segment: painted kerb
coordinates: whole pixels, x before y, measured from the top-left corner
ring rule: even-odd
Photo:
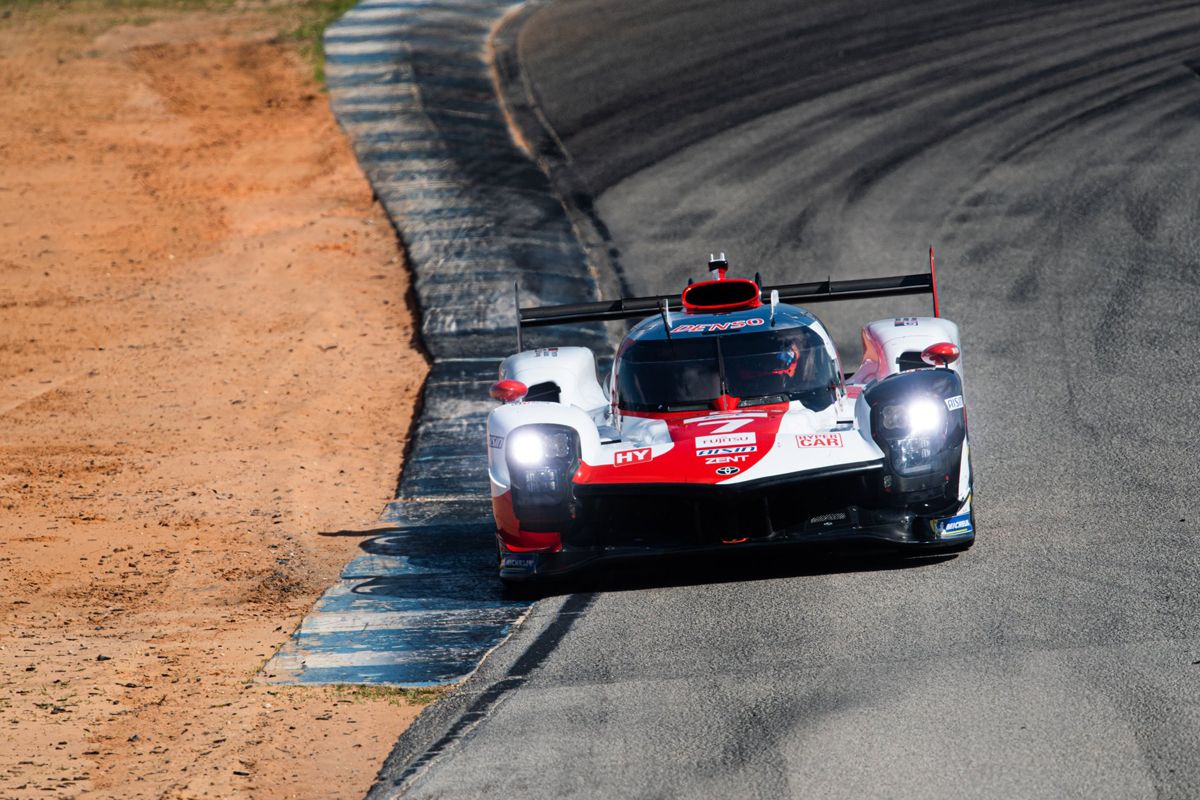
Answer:
[[[520,281],[523,305],[586,302],[600,296],[569,220],[544,174],[514,144],[496,98],[485,46],[492,27],[515,7],[495,0],[364,0],[326,31],[326,72],[332,107],[376,193],[396,227],[406,250],[421,315],[420,338],[433,359],[397,496],[382,518],[388,527],[362,542],[363,555],[350,563],[285,646],[264,668],[261,680],[278,683],[384,683],[415,686],[454,682],[468,675],[526,612],[529,604],[503,599],[495,575],[494,537],[487,492],[484,420],[493,402],[486,398],[499,361],[515,346],[513,283]],[[605,332],[597,327],[573,330],[567,342],[604,347]]]

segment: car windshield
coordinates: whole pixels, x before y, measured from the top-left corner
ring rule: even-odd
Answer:
[[[740,398],[742,407],[797,400],[812,410],[823,410],[834,401],[831,386],[839,383],[836,365],[818,334],[806,326],[782,330],[632,342],[619,356],[617,375],[618,400],[621,408],[636,411],[678,411],[711,408],[714,400],[722,394],[722,371],[725,384],[724,393]]]

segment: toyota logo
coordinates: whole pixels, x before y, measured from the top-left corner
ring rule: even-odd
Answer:
[[[740,468],[733,466],[724,466],[715,470],[716,474],[723,476],[727,476],[736,474],[740,472]]]

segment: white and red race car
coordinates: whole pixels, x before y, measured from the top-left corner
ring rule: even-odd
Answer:
[[[521,351],[503,361],[491,395],[503,403],[487,417],[488,461],[502,580],[512,583],[563,574],[602,558],[803,543],[855,546],[872,543],[919,553],[963,550],[973,543],[972,481],[958,327],[939,315],[931,252],[931,273],[886,278],[761,287],[761,280],[729,279],[724,255],[710,261],[712,279],[689,285],[680,298],[656,297],[567,306],[518,309],[518,341],[522,327],[645,317],[620,342],[605,390],[598,381],[594,353],[580,346]],[[831,337],[812,312],[791,303],[915,294],[933,294],[934,315],[877,320],[863,327],[864,361],[852,375],[844,374]]]

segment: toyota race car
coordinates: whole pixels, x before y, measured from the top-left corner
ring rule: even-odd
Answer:
[[[711,279],[690,284],[679,297],[634,298],[614,302],[521,309],[518,297],[518,351],[523,327],[646,317],[624,336],[603,389],[591,349],[567,346],[524,350],[503,360],[491,395],[502,403],[487,419],[488,464],[502,580],[509,583],[560,575],[602,558],[801,543],[880,544],[914,554],[964,550],[975,540],[972,481],[958,328],[939,315],[932,249],[929,273],[887,278],[761,287],[761,279],[728,279],[724,254],[710,261]],[[854,374],[844,374],[832,339],[816,315],[796,304],[916,293],[932,294],[934,316],[881,319],[862,327],[863,361]]]

